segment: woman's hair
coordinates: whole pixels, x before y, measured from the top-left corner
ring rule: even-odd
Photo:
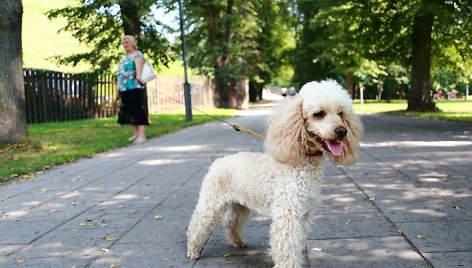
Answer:
[[[123,41],[123,40],[127,39],[132,45],[135,49],[139,48],[137,46],[137,41],[135,37],[131,35],[126,35],[122,37],[122,43]]]

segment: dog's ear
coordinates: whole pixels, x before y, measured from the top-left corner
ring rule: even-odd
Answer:
[[[268,121],[267,132],[265,143],[265,150],[277,161],[294,166],[300,163],[304,157],[306,140],[308,136],[305,126],[305,121],[303,117],[303,100],[300,96],[296,96],[287,99],[279,105]]]
[[[332,163],[337,166],[347,166],[355,164],[357,162],[360,146],[360,141],[363,135],[363,127],[361,122],[358,116],[352,112],[350,113],[345,113],[345,116],[343,120],[347,129],[347,136],[344,142],[343,153],[339,156],[328,155]]]

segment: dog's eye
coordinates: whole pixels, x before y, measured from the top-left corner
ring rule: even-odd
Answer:
[[[338,116],[342,117],[344,114],[342,111],[340,112],[338,112]]]
[[[323,111],[320,111],[320,112],[315,113],[312,115],[316,118],[322,118],[327,114]]]

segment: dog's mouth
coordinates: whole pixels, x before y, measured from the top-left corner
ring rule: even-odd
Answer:
[[[339,156],[342,154],[343,150],[343,142],[338,140],[328,139],[323,139],[317,136],[316,135],[316,139],[321,145],[325,151],[329,152],[335,156]]]

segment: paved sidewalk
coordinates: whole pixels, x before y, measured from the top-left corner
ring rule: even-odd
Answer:
[[[54,168],[31,180],[11,182],[0,186],[0,267],[244,267],[270,267],[272,263],[267,253],[270,220],[256,214],[243,231],[249,246],[245,249],[233,249],[229,245],[220,226],[213,233],[200,260],[195,262],[185,259],[185,229],[197,200],[201,181],[208,167],[215,158],[241,151],[262,151],[262,140],[237,131],[219,122],[189,128],[139,145],[119,149],[73,163]],[[472,124],[446,122],[381,115],[366,115],[362,117],[366,128],[360,161],[355,167],[337,168],[328,164],[323,185],[324,200],[307,243],[305,267],[472,267]],[[242,116],[229,121],[261,133],[269,110],[265,107],[242,111]]]

